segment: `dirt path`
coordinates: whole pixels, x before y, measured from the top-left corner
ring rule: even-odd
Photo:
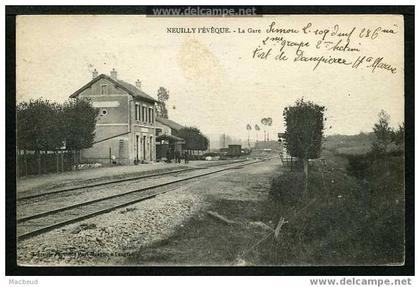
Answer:
[[[275,224],[271,221],[266,209],[268,194],[271,178],[281,171],[281,162],[276,159],[258,165],[246,167],[229,174],[212,179],[205,180],[198,185],[185,189],[201,197],[205,207],[200,209],[184,224],[177,227],[172,235],[164,240],[159,241],[146,248],[142,248],[136,255],[127,257],[122,263],[128,265],[259,265],[263,265],[258,255],[252,247],[270,231],[260,224],[264,223],[273,228]],[[208,211],[215,212],[227,219],[236,222],[233,224],[227,224],[208,214]]]

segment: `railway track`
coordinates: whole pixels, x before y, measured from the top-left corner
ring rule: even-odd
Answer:
[[[180,169],[159,173],[150,174],[133,177],[126,178],[94,183],[82,186],[78,186],[62,189],[54,190],[46,192],[40,192],[28,195],[21,196],[17,197],[17,201],[25,201],[38,198],[69,192],[79,190],[108,185],[138,180],[143,179],[147,179],[155,177],[180,173],[188,172],[201,169],[204,169],[236,163],[247,161],[245,160],[239,160],[237,161],[211,165],[207,167],[197,167],[184,169]]]
[[[236,169],[249,165],[263,162],[270,159],[265,159],[242,163],[231,163],[232,166],[217,169],[190,176],[185,177],[151,186],[133,190],[80,203],[48,211],[35,214],[17,219],[17,237],[18,241],[30,238],[43,233],[74,223],[90,218],[142,201],[152,198],[158,195],[180,187],[180,183]]]

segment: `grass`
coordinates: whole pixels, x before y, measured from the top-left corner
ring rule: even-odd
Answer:
[[[339,155],[329,150],[324,150],[322,157],[327,161],[326,166],[316,161],[310,169],[309,190],[308,194],[302,194],[302,174],[289,172],[285,169],[273,171],[276,176],[272,181],[271,192],[272,196],[268,196],[267,180],[272,176],[256,174],[232,175],[227,179],[232,186],[248,185],[248,192],[264,192],[267,197],[263,200],[252,200],[224,197],[211,193],[208,197],[209,209],[239,223],[232,225],[225,224],[211,217],[203,210],[183,225],[178,227],[172,237],[140,250],[138,254],[127,259],[127,264],[156,265],[277,265],[285,266],[320,265],[385,265],[402,264],[404,260],[404,178],[403,161],[402,157],[386,156],[370,162],[362,177],[357,177],[349,172],[349,158],[345,155]],[[281,217],[288,222],[282,226],[277,240],[272,232],[250,225],[251,222],[260,221],[274,228]],[[223,182],[222,186],[230,187]]]
[[[375,265],[400,264],[404,262],[404,198],[403,171],[400,167],[405,163],[402,158],[387,156],[370,162],[364,173],[363,179],[351,176],[348,171],[348,159],[328,152],[324,157],[328,161],[328,166],[323,166],[319,163],[312,167],[309,180],[309,192],[302,197],[299,191],[302,187],[295,181],[286,188],[277,187],[278,183],[297,176],[293,174],[283,174],[286,179],[273,181],[272,193],[294,193],[300,200],[283,202],[276,199],[272,205],[273,214],[278,211],[274,218],[284,214],[286,218],[290,218],[289,222],[282,231],[281,238],[278,242],[272,239],[267,241],[261,250],[268,262],[277,265]],[[296,213],[314,200],[312,206],[296,216]]]
[[[174,235],[168,239],[157,243],[142,250],[135,256],[128,258],[127,264],[154,265],[234,265],[238,264],[244,253],[254,254],[252,250],[248,251],[254,243],[259,241],[266,233],[264,230],[250,227],[247,223],[253,221],[261,221],[269,222],[270,216],[265,213],[265,201],[248,201],[226,200],[226,199],[213,202],[211,210],[240,223],[233,225],[225,224],[209,216],[204,212],[199,214],[184,225],[178,227]],[[255,264],[255,253],[252,261],[246,264]]]

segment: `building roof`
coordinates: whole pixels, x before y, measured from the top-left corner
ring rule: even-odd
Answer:
[[[182,139],[182,138],[167,134],[164,134],[160,135],[156,137],[156,141],[166,140],[172,142],[176,142],[185,143],[184,139]]]
[[[126,82],[122,80],[116,79],[113,78],[104,74],[102,74],[97,77],[93,79],[85,85],[79,89],[71,95],[70,94],[70,98],[74,98],[76,97],[83,91],[99,80],[101,79],[105,79],[111,82],[117,86],[118,87],[124,90],[129,94],[136,98],[137,98],[152,102],[158,102],[154,98],[148,95],[133,85]]]
[[[157,116],[156,121],[160,122],[160,123],[170,127],[171,128],[178,131],[179,130],[185,127],[173,121],[165,118],[159,117],[158,118]]]

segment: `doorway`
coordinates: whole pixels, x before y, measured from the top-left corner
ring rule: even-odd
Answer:
[[[143,160],[146,160],[146,136],[143,136],[142,144],[143,152]]]
[[[154,160],[153,159],[153,138],[154,137],[150,136],[150,143],[149,147],[150,155],[150,161]]]
[[[139,161],[139,135],[136,135],[136,160]]]

